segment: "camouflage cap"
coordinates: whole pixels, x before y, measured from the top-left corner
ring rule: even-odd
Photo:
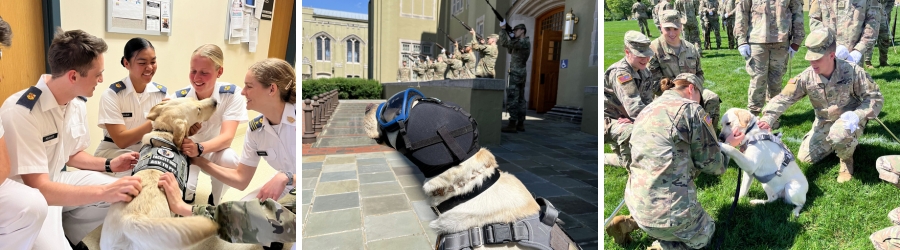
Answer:
[[[659,13],[660,19],[661,27],[666,28],[668,27],[681,29],[686,20],[678,11],[674,10],[666,10]]]
[[[526,29],[526,26],[523,24],[520,24],[516,25],[513,29],[513,30],[520,29]]]
[[[486,37],[489,39],[499,39],[499,35],[497,34],[492,34]]]
[[[808,50],[804,58],[809,61],[817,60],[823,57],[833,45],[835,41],[834,34],[830,29],[825,28],[821,28],[813,31],[808,35],[806,39],[805,44]]]
[[[702,79],[699,77],[691,73],[682,73],[678,75],[677,75],[675,79],[676,80],[686,80],[693,84],[699,88],[701,92],[704,90],[703,83]]]
[[[624,39],[625,47],[633,54],[639,57],[653,57],[654,53],[650,47],[651,40],[641,33],[637,31],[631,30],[625,33]]]

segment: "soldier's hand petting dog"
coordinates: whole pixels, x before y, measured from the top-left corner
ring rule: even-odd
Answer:
[[[114,172],[121,172],[133,169],[138,160],[141,155],[137,152],[130,152],[117,156],[119,157],[113,158],[110,162],[110,169]]]
[[[122,201],[129,202],[141,192],[141,181],[140,177],[134,176],[125,176],[110,184],[103,186],[102,193],[102,200],[109,203],[114,203]]]
[[[168,206],[172,212],[182,216],[192,216],[192,206],[184,202],[181,197],[182,195],[175,177],[171,172],[167,172],[161,176],[158,182],[158,187],[163,189],[167,199]]]
[[[270,198],[274,200],[278,200],[283,192],[288,182],[288,177],[282,173],[278,173],[260,189],[257,197],[261,202],[266,200]]]
[[[182,153],[191,158],[199,157],[200,155],[197,144],[190,139],[189,138],[185,138],[182,142]]]

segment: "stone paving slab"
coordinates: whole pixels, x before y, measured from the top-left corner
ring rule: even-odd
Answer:
[[[352,137],[327,137],[319,139],[319,142],[316,143],[316,147],[354,147],[375,145],[377,144],[375,141],[365,136],[354,136]]]
[[[342,101],[318,143],[304,145],[302,161],[303,203],[301,210],[304,230],[303,249],[432,249],[437,235],[428,224],[437,217],[429,206],[429,200],[422,187],[425,179],[421,172],[401,154],[384,146],[362,146],[356,145],[327,147],[330,139],[352,140],[361,127],[360,117],[366,104],[381,102],[376,100]],[[597,151],[599,143],[596,137],[580,133],[580,126],[574,124],[537,120],[529,116],[527,132],[501,135],[501,144],[488,148],[496,157],[500,170],[513,174],[535,195],[545,197],[561,211],[560,219],[567,223],[564,227],[576,240],[583,249],[598,249],[598,182]],[[374,140],[360,136],[360,142],[374,144]],[[343,216],[341,220],[324,218]],[[324,225],[326,221],[334,225]]]

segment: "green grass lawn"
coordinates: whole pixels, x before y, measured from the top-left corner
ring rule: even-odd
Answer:
[[[799,164],[810,184],[806,205],[797,219],[791,218],[791,210],[795,207],[780,200],[766,205],[750,206],[748,197],[739,200],[733,216],[726,226],[737,181],[737,166],[731,162],[726,173],[720,176],[702,174],[695,180],[701,205],[717,222],[716,233],[708,248],[712,249],[721,236],[726,238],[722,249],[873,249],[868,237],[871,233],[892,225],[887,217],[889,211],[900,205],[900,190],[878,178],[874,165],[879,155],[900,154],[900,146],[877,121],[872,120],[868,124],[855,153],[854,180],[840,185],[836,181],[839,160],[833,154],[817,164]],[[706,80],[705,86],[718,94],[722,100],[721,113],[732,107],[746,108],[749,75],[744,68],[745,63],[737,50],[703,50],[702,65]],[[900,113],[894,113],[894,109],[900,107],[896,101],[900,91],[897,87],[900,76],[900,54],[895,54],[892,48],[889,54],[890,66],[867,70],[879,86],[885,98],[885,105],[879,117],[895,132],[900,132]],[[803,136],[810,130],[814,116],[809,100],[805,98],[792,106],[781,118],[781,128],[776,130],[784,133],[786,145],[796,154]],[[627,30],[640,30],[636,21],[604,22],[605,53],[603,70],[623,57],[623,36]],[[628,173],[625,169],[606,166],[604,170],[604,219],[609,217],[622,198]],[[622,247],[614,243],[613,239],[604,233],[604,249],[644,249],[655,240],[639,230],[631,234],[636,243]],[[792,78],[810,65],[803,59],[807,49],[802,47],[790,63]],[[754,183],[748,196],[755,199],[765,199],[766,195],[758,181]],[[722,30],[722,47],[727,49],[727,40]],[[626,205],[618,214],[630,214]],[[659,35],[655,27],[652,34],[656,39]],[[876,48],[874,61],[876,65],[878,52]],[[611,152],[606,145],[605,152]]]

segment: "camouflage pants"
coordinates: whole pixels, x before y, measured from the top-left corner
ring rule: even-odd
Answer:
[[[637,18],[638,22],[642,34],[646,34],[649,38],[650,34],[650,30],[646,18]]]
[[[734,35],[734,21],[735,21],[734,17],[731,17],[727,18],[722,18],[722,21],[725,27],[726,37],[727,35],[728,44],[729,48],[735,48],[737,45]]]
[[[677,226],[665,228],[660,228],[646,227],[638,223],[639,227],[643,230],[650,236],[659,240],[659,247],[666,250],[671,249],[699,249],[704,247],[710,242],[715,231],[715,222],[705,211],[693,221]]]
[[[245,201],[228,201],[215,206],[207,205],[196,205],[193,210],[193,215],[207,217],[219,224],[218,237],[232,243],[246,243],[268,245],[273,242],[287,243],[296,242],[297,231],[295,214],[296,210],[296,192],[292,191],[277,202],[271,199],[261,202],[257,200]]]
[[[888,182],[896,185],[900,180],[900,155],[887,155],[879,157],[876,161],[876,169],[879,174],[879,178]]]
[[[720,107],[721,101],[717,94],[705,88],[702,93],[702,97],[703,101],[702,105],[704,109],[709,115],[712,120],[713,126],[718,126],[718,123],[720,115]]]
[[[604,144],[610,144],[611,149],[615,152],[619,159],[619,162],[622,167],[629,167],[631,162],[631,157],[630,138],[634,124],[632,123],[620,123],[615,119],[605,118],[604,139]]]
[[[855,149],[858,144],[858,139],[863,133],[866,124],[866,120],[861,120],[858,129],[852,133],[847,129],[845,129],[843,120],[839,120],[832,122],[816,119],[813,124],[813,128],[804,137],[797,155],[798,160],[808,163],[815,163],[821,160],[833,152],[841,159],[852,159]]]
[[[883,13],[879,27],[877,43],[879,50],[879,61],[883,64],[887,65],[887,57],[889,49],[892,45],[891,33],[890,29],[890,23],[891,14],[893,7],[893,1],[886,1],[883,4]],[[865,55],[865,62],[870,62],[873,54],[873,46],[868,46],[867,51]]]
[[[758,114],[767,101],[780,93],[782,88],[782,79],[786,66],[786,62],[788,58],[788,42],[782,42],[784,43],[750,44],[750,58],[746,64],[746,70],[751,77],[748,93],[748,109],[755,114]]]
[[[716,46],[717,48],[721,46],[721,39],[720,32],[718,16],[714,18],[710,18],[704,22],[705,40],[705,46],[711,47],[711,33],[715,33]]]
[[[702,48],[700,42],[700,34],[698,24],[696,21],[692,22],[688,21],[683,27],[682,35],[684,39],[691,43],[695,45],[698,50],[698,52],[702,52]]]
[[[895,249],[900,249],[900,207],[899,207],[892,210],[888,215],[889,219],[895,226],[889,227],[876,232],[870,235],[869,239],[873,244],[875,248],[880,250]]]
[[[506,109],[510,117],[510,121],[517,121],[521,122],[525,120],[526,112],[526,103],[524,94],[525,80],[525,75],[524,70],[521,72],[511,71],[509,77],[509,85],[506,92],[507,96],[507,107]]]

